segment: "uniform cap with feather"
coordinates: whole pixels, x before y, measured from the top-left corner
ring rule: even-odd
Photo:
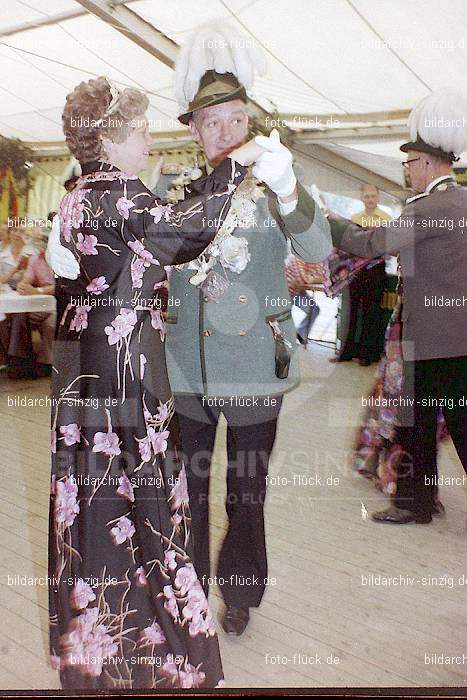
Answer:
[[[404,152],[411,150],[428,153],[452,161],[456,161],[467,146],[467,96],[459,92],[451,90],[439,90],[425,97],[417,104],[409,115],[408,124],[411,141],[404,144],[399,148]]]
[[[263,52],[249,40],[243,37],[229,25],[219,26],[210,25],[198,29],[181,49],[175,68],[175,95],[182,113],[178,119],[184,124],[188,124],[192,117],[193,112],[205,107],[223,103],[236,99],[248,100],[246,90],[251,87],[256,73],[263,75],[266,69],[266,64]]]

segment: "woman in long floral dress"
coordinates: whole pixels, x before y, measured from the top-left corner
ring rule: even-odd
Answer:
[[[59,321],[52,380],[52,470],[49,553],[50,643],[53,666],[59,670],[63,689],[213,687],[222,682],[222,670],[213,620],[191,559],[190,517],[185,473],[178,447],[178,430],[165,364],[163,319],[157,294],[167,285],[166,267],[195,258],[211,242],[230,203],[231,195],[247,171],[230,156],[210,176],[197,184],[198,194],[175,206],[161,206],[135,174],[147,166],[148,125],[144,115],[148,102],[141,92],[128,89],[119,94],[104,77],[81,84],[68,96],[63,118],[65,135],[71,151],[80,160],[83,170],[74,190],[64,197],[60,211],[61,241],[79,260],[80,274],[76,280],[57,279]]]

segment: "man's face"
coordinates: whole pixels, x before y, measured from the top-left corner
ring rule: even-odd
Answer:
[[[375,187],[371,186],[365,186],[362,191],[362,200],[365,206],[366,211],[369,212],[373,211],[377,207],[378,201],[378,191]]]
[[[194,119],[189,123],[193,139],[202,146],[206,159],[211,166],[215,167],[235,148],[245,142],[248,131],[248,116],[246,110],[246,106],[242,100],[237,99],[221,104],[203,108],[194,114]]]
[[[419,193],[424,192],[428,181],[427,174],[427,158],[425,154],[417,151],[409,150],[407,154],[407,161],[408,165],[407,167],[410,187],[414,192]]]

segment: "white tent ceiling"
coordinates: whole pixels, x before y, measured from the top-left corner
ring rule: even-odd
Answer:
[[[264,46],[268,60],[268,74],[257,81],[250,95],[262,109],[286,117],[290,126],[306,143],[315,143],[396,183],[403,184],[398,147],[406,136],[405,123],[408,109],[429,91],[443,87],[466,88],[467,0],[452,0],[442,5],[436,0],[289,0],[285,3],[273,0],[112,0],[3,0],[0,4],[0,134],[17,137],[43,148],[62,144],[61,113],[67,93],[82,80],[105,73],[119,85],[135,85],[150,93],[150,119],[155,131],[170,132],[174,137],[183,135],[183,127],[176,121],[177,109],[172,90],[173,77],[172,58],[191,30],[203,22],[228,20],[242,32]],[[125,35],[88,9],[123,6],[135,14],[139,38],[153,42],[156,30],[174,43],[172,55],[161,61],[135,42],[134,34]],[[331,128],[325,122],[332,115]]]

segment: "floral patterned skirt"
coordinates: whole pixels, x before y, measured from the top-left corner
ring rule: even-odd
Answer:
[[[397,468],[405,452],[398,440],[398,411],[393,399],[399,396],[402,390],[403,376],[403,362],[401,345],[402,333],[402,303],[399,298],[386,331],[384,352],[378,366],[375,380],[370,396],[369,406],[365,414],[363,423],[356,438],[353,468],[365,477],[373,480],[376,488],[392,496],[397,493]],[[444,439],[448,434],[444,418],[440,412],[438,419],[438,440]]]
[[[178,425],[166,375],[163,343],[148,322],[138,320],[134,331],[123,338],[119,348],[107,346],[93,336],[83,333],[78,341],[62,328],[56,343],[53,378],[52,443],[52,470],[49,542],[49,595],[51,663],[59,672],[63,689],[151,689],[215,687],[223,683],[218,641],[206,598],[199,582],[191,558],[190,518],[185,470],[178,449]]]

